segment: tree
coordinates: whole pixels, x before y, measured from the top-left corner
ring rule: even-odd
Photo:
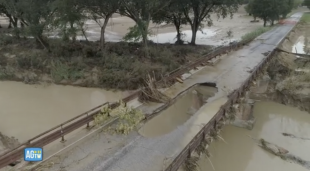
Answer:
[[[282,18],[286,18],[288,14],[292,11],[294,7],[294,2],[297,0],[282,0],[282,2],[281,2],[278,0],[277,0],[279,3],[280,7],[279,11],[280,9],[280,14]]]
[[[179,2],[183,9],[182,10],[188,23],[190,24],[192,32],[192,36],[190,44],[195,45],[197,32],[202,26],[203,28],[203,21],[207,21],[209,26],[213,23],[210,17],[210,13],[215,13],[219,16],[217,17],[221,17],[226,18],[229,14],[232,18],[234,12],[236,12],[240,1],[238,0],[180,0]]]
[[[19,9],[18,11],[17,9],[17,5],[19,1],[20,0],[0,0],[0,13],[4,14],[5,16],[9,18],[9,24],[8,28],[12,28],[12,24],[14,28],[17,28],[18,22],[18,17],[17,17],[20,13]]]
[[[294,0],[293,5],[293,9],[297,9],[301,4],[302,6],[303,0]]]
[[[307,6],[310,10],[310,0],[304,0],[303,5]]]
[[[54,1],[52,0],[20,0],[17,4],[17,9],[18,9],[22,12],[16,17],[24,19],[22,20],[23,24],[27,25],[26,29],[27,33],[35,38],[45,49],[49,50],[49,45],[47,41],[43,39],[43,33],[47,26],[51,23],[54,18],[53,17],[56,10],[53,5]]]
[[[119,8],[120,4],[120,0],[91,0],[86,3],[88,3],[87,7],[90,11],[93,19],[94,20],[99,24],[101,28],[100,45],[102,50],[103,50],[105,42],[105,30],[108,24],[109,20],[112,16],[115,12],[116,13]],[[105,19],[104,20],[103,24],[99,22],[100,17],[101,18]]]
[[[279,8],[275,7],[275,0],[253,0],[252,10],[251,10],[253,14],[254,15],[260,18],[264,21],[264,28],[267,24],[267,21],[272,20],[273,20],[278,17],[275,16],[279,15],[278,9]]]
[[[77,27],[79,22],[86,17],[83,14],[82,7],[79,0],[55,0],[53,3],[55,11],[55,13],[53,17],[53,23],[56,27],[61,29],[62,30],[64,39],[69,39],[70,36],[73,41],[77,40],[76,39],[76,32],[78,31]],[[69,25],[69,28],[66,26]]]
[[[266,26],[267,22],[270,21],[272,26],[273,24],[274,26],[274,21],[279,20],[282,16],[282,18],[286,18],[287,14],[288,14],[292,11],[294,2],[294,0],[252,0],[251,5],[248,6],[249,9],[253,14],[254,15],[264,20],[264,26]]]
[[[244,7],[246,11],[248,14],[253,16],[254,20],[255,22],[257,18],[257,17],[258,16],[254,15],[252,10],[253,8],[253,0],[249,0],[248,4]]]
[[[156,15],[162,8],[164,8],[170,4],[170,0],[121,0],[120,11],[119,9],[120,14],[128,17],[135,21],[137,27],[142,37],[142,42],[144,46],[146,49],[146,56],[148,56],[147,48],[147,44],[148,38],[147,39],[148,34],[148,30],[149,24],[152,18],[152,16]]]
[[[153,22],[159,24],[163,23],[164,22],[167,24],[174,24],[175,27],[177,32],[176,38],[177,38],[176,44],[183,44],[183,42],[181,38],[182,35],[181,30],[181,25],[187,24],[187,21],[183,12],[182,11],[182,6],[180,5],[178,0],[174,0],[165,8],[164,8],[157,13],[157,14],[152,17]]]

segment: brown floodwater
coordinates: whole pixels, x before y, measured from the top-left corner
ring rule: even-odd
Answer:
[[[155,117],[146,123],[139,131],[140,134],[145,137],[155,137],[163,135],[168,133],[172,131],[192,117],[192,115],[200,109],[208,98],[213,96],[217,92],[217,88],[205,86],[198,86],[188,90],[188,91],[179,97],[176,102],[165,110],[160,113]]]
[[[306,171],[307,169],[297,164],[286,161],[267,152],[258,146],[250,137],[257,138],[257,139],[262,138],[268,141],[286,149],[292,154],[302,158],[302,159],[310,161],[310,155],[309,151],[310,147],[310,140],[305,140],[283,136],[282,133],[289,133],[294,135],[297,137],[310,138],[310,117],[309,113],[300,111],[299,109],[272,102],[256,102],[254,109],[254,114],[257,120],[255,126],[252,131],[232,126],[225,126],[221,133],[221,136],[228,144],[220,140],[214,142],[210,145],[209,150],[212,155],[210,159],[216,171],[298,171]],[[212,171],[214,170],[207,158],[204,157],[199,161],[200,171]]]
[[[0,81],[0,132],[10,137],[13,136],[22,142],[57,125],[105,102],[109,101],[113,102],[118,100],[126,94],[125,92],[117,92],[107,91],[102,89],[74,87],[70,86],[50,85],[46,86],[42,85],[29,85],[19,82]]]

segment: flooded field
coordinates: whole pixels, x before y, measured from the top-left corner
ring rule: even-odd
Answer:
[[[0,82],[0,117],[6,119],[0,119],[0,132],[8,136],[13,136],[22,142],[59,124],[103,103],[109,101],[116,101],[127,94],[124,92],[118,92],[106,91],[102,89],[74,87],[70,86],[50,85],[46,86],[42,85],[29,85],[19,82],[12,82],[7,81],[3,82]]]
[[[217,92],[217,88],[204,86],[198,86],[194,87],[181,96],[174,104],[163,111],[157,116],[146,123],[138,132],[145,137],[155,137],[163,135],[169,133],[175,129],[179,126],[184,124],[192,115],[200,109],[208,98],[213,96]]]
[[[269,142],[273,143],[288,150],[289,152],[306,160],[310,160],[310,155],[308,149],[310,148],[310,144],[308,140],[298,139],[281,135],[284,133],[292,134],[298,137],[310,138],[310,117],[309,113],[300,111],[296,108],[286,106],[273,102],[256,102],[254,109],[254,114],[257,120],[253,130],[251,131],[245,129],[232,126],[226,126],[221,133],[221,135],[228,144],[220,140],[211,144],[209,150],[212,155],[210,159],[216,171],[259,171],[263,170],[270,171],[278,170],[285,171],[305,171],[307,169],[295,163],[291,163],[271,154],[260,147],[257,144],[252,138],[258,139],[262,138]],[[211,171],[214,169],[207,158],[203,158],[199,161],[200,171]]]

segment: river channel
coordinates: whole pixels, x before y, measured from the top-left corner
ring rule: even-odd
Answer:
[[[310,161],[310,155],[309,151],[310,147],[310,140],[305,140],[283,136],[282,133],[287,133],[295,135],[297,137],[310,138],[310,117],[309,113],[301,111],[299,109],[272,102],[261,101],[263,102],[257,102],[254,107],[254,115],[257,121],[252,131],[232,126],[225,126],[221,133],[221,136],[225,141],[218,140],[210,145],[209,150],[212,155],[210,159],[214,167],[214,169],[208,159],[204,157],[199,161],[199,171],[212,171],[215,169],[217,171],[276,171],[306,171],[307,169],[297,164],[286,161],[267,152],[257,145],[255,141],[251,138],[259,139],[262,138],[269,142],[273,143],[288,150],[289,152],[306,160]]]
[[[21,142],[25,141],[59,124],[108,101],[110,102],[117,101],[129,93],[127,92],[116,92],[95,88],[85,88],[69,86],[52,85],[28,85],[20,82],[0,81],[0,132],[10,137],[12,136],[16,138]]]

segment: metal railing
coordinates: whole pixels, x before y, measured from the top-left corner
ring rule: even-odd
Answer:
[[[29,147],[43,147],[52,142],[60,138],[64,141],[64,136],[81,127],[85,125],[88,127],[90,122],[93,121],[95,115],[99,113],[101,108],[108,105],[109,107],[113,109],[119,106],[119,103],[113,103],[108,102],[96,107],[73,118],[59,125],[55,126],[55,127],[36,136],[21,144],[17,147],[8,151],[7,151],[0,155],[0,169],[22,158],[24,148]],[[157,82],[163,81],[167,81],[172,80],[178,77],[192,69],[213,58],[220,55],[227,53],[228,51],[235,50],[252,41],[252,40],[245,42],[240,42],[232,44],[227,46],[216,48],[201,58],[194,62],[181,67],[173,71],[166,75],[163,79]],[[133,99],[138,97],[142,90],[139,90],[121,100],[126,103]]]
[[[235,103],[238,101],[239,97],[241,97],[245,91],[246,90],[248,89],[251,82],[253,80],[257,77],[258,73],[262,71],[262,69],[268,61],[270,61],[273,54],[274,54],[275,50],[272,51],[272,52],[268,54],[267,58],[263,61],[257,66],[254,69],[252,73],[248,79],[240,86],[240,88],[232,92],[228,97],[229,97],[228,101],[224,104],[212,119],[201,129],[189,143],[177,156],[172,162],[165,170],[166,171],[177,171],[185,160],[190,156],[192,152],[196,149],[204,138],[212,129],[216,129],[216,126],[218,122],[222,119],[227,111],[230,111],[230,107]]]

